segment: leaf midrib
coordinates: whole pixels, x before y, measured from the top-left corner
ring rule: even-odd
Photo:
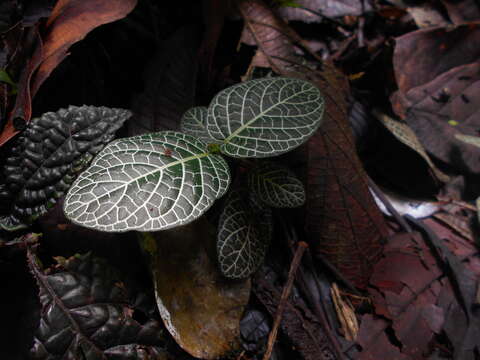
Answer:
[[[311,91],[311,89],[307,89],[286,98],[282,101],[274,104],[268,108],[257,115],[253,118],[242,125],[238,128],[232,133],[224,140],[224,144],[228,144],[231,140],[233,138],[236,136],[251,124],[253,123],[266,114],[273,108],[281,104],[286,102],[290,99],[296,96],[298,96],[304,93]],[[242,110],[243,110],[243,106],[242,105]],[[227,122],[230,124],[230,121]],[[242,112],[243,115],[243,111]]]

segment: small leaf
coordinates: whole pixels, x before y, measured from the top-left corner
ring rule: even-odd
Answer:
[[[271,238],[271,214],[267,209],[264,213],[265,216],[258,216],[259,213],[252,210],[248,203],[244,201],[246,195],[244,191],[237,190],[231,192],[227,200],[219,221],[219,226],[217,238],[217,251],[220,268],[224,276],[231,278],[246,278],[255,272],[262,263]]]
[[[206,122],[208,110],[206,107],[193,107],[186,111],[183,116],[181,120],[181,131],[187,134],[197,138],[203,141],[208,144],[218,142],[218,140],[213,139],[209,135],[206,128]]]
[[[7,160],[4,168],[5,184],[2,188],[1,196],[12,203],[9,214],[0,219],[0,227],[9,230],[14,230],[25,226],[37,217],[45,213],[66,192],[77,175],[88,166],[91,159],[109,142],[113,139],[115,133],[132,114],[127,110],[101,107],[84,106],[80,107],[70,106],[69,108],[43,114],[40,118],[33,119],[24,133],[17,139],[11,155]]]
[[[320,124],[324,111],[324,99],[317,87],[308,81],[283,77],[277,77],[252,80],[227,88],[216,95],[208,108],[207,129],[211,137],[225,142],[221,147],[222,153],[234,157],[270,157],[285,153],[305,142],[316,130]]]
[[[129,293],[117,271],[102,259],[95,258],[90,254],[73,256],[59,264],[48,274],[43,270],[36,255],[28,252],[28,265],[38,285],[40,293],[40,302],[42,307],[41,318],[31,351],[32,357],[36,359],[82,359],[82,353],[85,359],[112,359],[127,360],[153,358],[160,358],[165,355],[163,349],[164,341],[160,324],[155,320],[149,319],[143,324],[139,323],[130,315],[135,311]]]
[[[465,135],[461,134],[457,134],[456,133],[455,138],[468,144],[473,145],[477,147],[480,147],[480,137],[476,136]]]
[[[228,165],[222,157],[206,152],[207,145],[191,136],[177,132],[167,131],[122,139],[109,144],[94,160],[92,164],[75,182],[67,195],[64,206],[64,213],[74,222],[83,226],[109,232],[122,232],[131,230],[146,231],[157,231],[189,223],[200,216],[227,190],[230,178]]]
[[[253,193],[257,196],[264,202],[270,206],[277,208],[291,208],[301,206],[304,204],[306,196],[304,187],[301,181],[287,168],[271,162],[264,162],[253,171],[249,177],[249,186]]]

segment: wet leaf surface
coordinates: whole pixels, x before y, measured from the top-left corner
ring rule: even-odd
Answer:
[[[142,238],[141,243],[149,259],[154,280],[157,303],[160,313],[167,329],[181,347],[193,356],[205,359],[215,359],[239,347],[239,328],[242,315],[250,294],[250,280],[233,281],[223,278],[215,262],[215,229],[202,217],[194,223],[174,229],[155,233]]]
[[[156,320],[147,320],[142,325],[131,317],[135,309],[127,295],[128,291],[118,273],[102,259],[94,258],[91,254],[77,255],[68,259],[58,258],[58,265],[48,271],[44,269],[35,253],[29,251],[28,264],[40,290],[40,300],[42,307],[41,318],[31,351],[31,356],[36,359],[62,358],[67,359],[79,359],[82,355],[88,359],[147,359],[153,357],[162,358],[164,341],[161,328]]]
[[[45,113],[42,117],[34,119],[29,125],[26,131],[16,141],[11,155],[7,160],[3,172],[6,184],[0,187],[4,201],[12,202],[7,213],[0,218],[0,227],[9,230],[25,227],[35,219],[46,213],[69,188],[72,181],[86,168],[93,157],[107,144],[114,138],[116,132],[131,115],[128,110],[86,106],[80,107],[72,106],[67,109],[61,109],[56,112]]]

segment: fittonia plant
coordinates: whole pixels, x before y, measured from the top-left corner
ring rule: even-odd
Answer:
[[[252,80],[227,88],[216,95],[208,107],[197,107],[187,111],[182,120],[182,132],[166,131],[116,140],[107,145],[94,159],[89,167],[75,180],[65,199],[64,212],[74,223],[101,231],[120,232],[134,230],[147,232],[167,229],[186,224],[198,218],[227,192],[231,180],[229,167],[223,155],[235,158],[263,158],[276,156],[288,152],[305,142],[318,128],[324,112],[324,101],[319,89],[307,81],[282,77]],[[244,277],[250,275],[262,260],[265,246],[271,233],[265,223],[272,216],[263,215],[264,224],[254,225],[255,219],[247,215],[253,202],[230,195],[220,220],[219,243],[218,247],[220,264],[224,275],[231,277]],[[305,196],[302,185],[288,170],[273,164],[263,164],[250,173],[250,194],[254,193],[256,209],[265,215],[269,206],[289,207],[302,205]],[[261,250],[260,257],[252,248]]]

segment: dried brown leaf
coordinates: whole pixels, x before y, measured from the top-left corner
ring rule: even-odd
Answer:
[[[386,233],[384,220],[368,190],[365,173],[356,153],[351,129],[348,124],[346,95],[348,87],[347,79],[336,71],[334,67],[328,62],[323,63],[321,72],[301,63],[295,56],[295,45],[300,46],[315,56],[298,34],[272,12],[262,1],[251,0],[240,3],[240,10],[245,20],[245,25],[258,45],[258,50],[252,63],[255,67],[266,63],[275,71],[283,75],[302,78],[314,82],[325,95],[326,107],[324,123],[308,143],[308,167],[306,223],[310,242],[313,249],[319,254],[325,255],[346,277],[360,287],[366,286],[373,265],[380,255],[381,248],[380,240]]]
[[[19,89],[15,106],[8,120],[6,127],[0,136],[0,147],[18,132],[14,127],[13,120],[18,117],[28,122],[31,116],[31,102],[39,88],[57,66],[68,54],[69,47],[84,38],[90,31],[99,26],[125,17],[136,6],[137,0],[112,0],[108,1],[94,0],[58,0],[47,22],[44,34],[37,42],[36,48],[19,81]]]
[[[468,135],[476,135],[480,124],[478,120],[480,114],[476,105],[480,99],[480,66],[478,62],[480,57],[480,24],[467,24],[448,29],[436,28],[412,32],[397,39],[394,57],[394,64],[399,90],[392,97],[394,109],[414,131],[428,152],[460,172],[480,173],[480,150],[459,140],[454,136],[459,132]]]
[[[423,147],[421,143],[418,139],[415,133],[408,125],[398,121],[394,120],[385,114],[378,114],[377,117],[382,123],[397,139],[410,148],[418,153],[427,163],[435,175],[439,180],[443,182],[447,182],[450,180],[449,176],[445,174],[437,168],[428,155]]]

